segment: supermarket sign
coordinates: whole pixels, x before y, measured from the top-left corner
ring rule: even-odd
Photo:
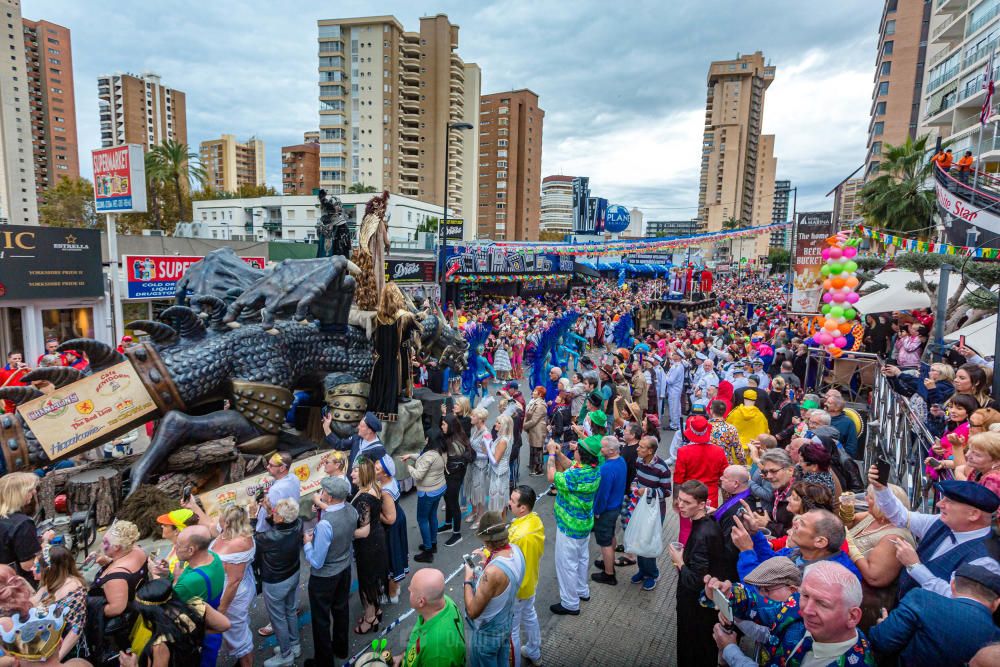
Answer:
[[[144,152],[140,145],[128,144],[111,148],[99,149],[92,151],[94,183],[95,207],[96,212],[113,213],[143,212],[147,210],[145,181]]]
[[[166,256],[148,255],[123,255],[122,260],[122,269],[125,274],[127,287],[125,299],[174,299],[176,290],[176,284],[191,265],[205,258],[198,256],[182,256],[170,255]],[[241,257],[244,262],[257,269],[265,269],[266,259],[261,256]]]

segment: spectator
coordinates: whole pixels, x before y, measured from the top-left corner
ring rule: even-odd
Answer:
[[[831,453],[816,437],[813,441],[806,442],[799,450],[801,461],[800,465],[802,472],[801,481],[817,484],[826,487],[832,497],[839,497],[840,490],[839,485],[830,471]]]
[[[381,422],[373,412],[367,412],[357,425],[357,434],[342,438],[332,433],[332,414],[328,413],[323,419],[322,426],[325,436],[325,443],[331,448],[349,452],[349,462],[351,466],[356,465],[358,458],[363,455],[375,462],[387,453],[378,435],[382,428]]]
[[[0,370],[0,388],[20,386],[25,386],[22,378],[30,372],[31,368],[24,362],[23,353],[15,350],[8,353],[7,358],[7,362]],[[0,400],[0,413],[6,413],[10,414],[14,413],[16,406],[14,402],[9,400]]]
[[[669,547],[669,555],[678,572],[678,580],[676,597],[677,665],[705,665],[716,664],[717,650],[712,638],[712,629],[717,615],[715,611],[700,606],[699,599],[707,578],[721,576],[724,572],[724,554],[721,529],[717,523],[707,516],[706,503],[709,496],[708,486],[697,480],[688,480],[677,487],[676,502],[680,515],[692,522],[691,532],[681,552],[672,543]]]
[[[762,433],[768,433],[768,423],[764,414],[756,407],[757,391],[753,389],[748,389],[744,392],[742,405],[737,406],[728,414],[727,422],[735,427],[739,435],[741,444],[745,447]]]
[[[894,346],[894,350],[896,365],[903,370],[915,370],[919,369],[921,352],[923,346],[923,342],[919,334],[919,328],[921,325],[915,321],[907,325],[905,334],[899,335]]]
[[[358,521],[354,536],[353,548],[358,580],[358,593],[365,612],[354,629],[355,634],[365,634],[378,631],[382,616],[381,604],[388,587],[388,562],[385,533],[381,520],[382,496],[375,474],[375,465],[369,458],[361,457],[352,470],[352,483],[359,490],[350,503],[357,510]],[[437,442],[440,488],[437,498],[443,495],[444,485],[443,445],[438,437],[432,436]],[[436,522],[437,502],[434,502],[430,535],[436,539]]]
[[[504,513],[506,509],[511,477],[510,459],[514,434],[514,425],[512,417],[506,414],[500,414],[495,422],[496,432],[493,438],[487,445],[487,452],[490,464],[488,477],[487,506],[488,511]],[[565,400],[565,392],[560,392],[557,402]],[[565,403],[559,404],[565,408]]]
[[[102,553],[95,561],[101,568],[96,575],[88,594],[88,645],[94,650],[95,655],[104,656],[107,648],[119,649],[128,645],[128,634],[135,616],[128,609],[138,587],[147,579],[147,558],[145,552],[138,546],[139,532],[135,524],[127,521],[115,521],[102,538]]]
[[[830,417],[830,425],[836,429],[839,434],[839,442],[853,459],[863,459],[864,452],[858,448],[858,433],[854,421],[844,413],[845,402],[841,395],[829,394],[826,399],[826,410]]]
[[[446,414],[441,423],[441,430],[447,452],[445,475],[446,489],[444,498],[446,510],[445,521],[438,529],[439,534],[451,530],[452,534],[446,542],[446,546],[452,546],[461,541],[462,511],[460,500],[461,489],[466,475],[470,454],[474,455],[467,435],[455,414]],[[405,538],[405,524],[403,534]]]
[[[348,655],[349,600],[351,584],[351,548],[358,522],[358,514],[354,507],[346,501],[351,489],[348,482],[340,478],[329,477],[322,479],[320,492],[327,507],[313,532],[308,532],[303,536],[305,556],[311,566],[308,589],[314,647],[314,657],[305,661],[306,667],[318,664],[329,664],[332,656],[345,660]]]
[[[435,429],[428,433],[424,450],[416,459],[415,463],[411,465],[410,461],[415,457],[411,454],[406,454],[401,457],[416,485],[418,494],[417,511],[417,521],[421,536],[420,553],[413,557],[416,562],[427,563],[433,562],[434,554],[437,550],[438,521],[437,516],[438,506],[446,490],[445,472],[446,468],[447,445],[442,438],[440,432]]]
[[[237,505],[230,505],[223,510],[220,520],[221,532],[210,548],[222,561],[226,580],[218,610],[229,618],[231,626],[223,635],[230,656],[236,659],[240,667],[253,667],[253,640],[249,625],[249,608],[256,595],[256,585],[252,565],[256,549],[253,537],[254,531],[245,508]]]
[[[948,582],[953,572],[962,564],[968,562],[985,566],[994,560],[987,555],[985,541],[990,533],[991,516],[1000,505],[1000,498],[987,488],[968,481],[949,480],[935,484],[942,498],[937,502],[941,514],[933,515],[908,511],[904,504],[885,486],[879,483],[877,468],[873,465],[869,471],[869,481],[875,490],[875,500],[880,510],[893,525],[910,529],[917,542],[916,549],[901,540],[896,542],[896,557],[905,568],[899,579],[899,599],[913,588],[919,587],[944,595],[951,593]]]
[[[197,525],[185,528],[177,538],[176,551],[179,561],[183,566],[181,573],[174,583],[174,592],[180,601],[190,604],[195,598],[204,602],[213,609],[218,610],[225,585],[225,570],[220,557],[209,549],[212,540],[210,531],[206,526]],[[222,642],[222,635],[206,632],[202,644],[201,667],[211,667],[215,665]]]
[[[606,461],[600,466],[600,483],[593,503],[594,519],[593,532],[602,557],[594,564],[602,570],[591,575],[591,579],[598,583],[617,585],[614,567],[614,546],[615,527],[623,502],[627,472],[627,465],[620,455],[620,442],[613,436],[606,436],[601,439],[601,453]]]
[[[794,394],[786,389],[786,382],[781,375],[772,380],[771,398],[774,409],[769,418],[769,430],[777,440],[778,446],[787,447],[792,437],[797,420],[801,418],[799,406],[793,398]]]
[[[975,400],[978,408],[987,408],[1000,409],[1000,405],[995,398],[990,395],[990,384],[989,377],[982,366],[971,363],[966,363],[959,367],[955,374],[954,387],[956,394],[972,396]]]
[[[87,606],[87,591],[84,581],[77,568],[75,560],[71,552],[63,546],[52,546],[48,551],[47,556],[42,558],[38,590],[32,597],[32,602],[35,607],[47,608],[54,605],[56,614],[61,615],[65,620],[57,658],[61,662],[71,655],[75,657],[87,654],[85,647],[80,645],[79,641],[85,630]]]
[[[780,372],[777,377],[782,378],[787,386],[797,390],[801,388],[801,383],[799,379],[793,371],[793,365],[791,361],[786,360],[781,362]]]
[[[920,589],[913,589],[903,598],[899,606],[889,614],[883,608],[881,621],[869,631],[872,647],[881,653],[900,654],[901,662],[909,667],[959,667],[968,663],[982,647],[1000,640],[1000,631],[994,623],[991,615],[1000,605],[1000,576],[983,567],[966,563],[958,567],[950,584],[951,598]]]
[[[654,493],[658,501],[661,520],[666,516],[666,498],[671,495],[671,474],[667,465],[657,454],[658,445],[656,439],[651,436],[644,436],[641,440],[638,449],[636,475],[622,509],[622,522],[623,530],[627,528],[628,523],[640,499],[645,497],[647,493]],[[627,553],[616,560],[616,566],[621,567],[639,564],[639,571],[632,578],[632,583],[642,583],[644,589],[650,591],[654,589],[659,576],[655,558],[637,557],[634,561]]]
[[[530,667],[541,666],[541,631],[535,607],[535,599],[539,573],[540,560],[544,552],[545,535],[543,521],[533,509],[537,496],[532,487],[521,485],[511,492],[509,505],[513,518],[509,528],[509,541],[521,551],[525,560],[525,571],[521,586],[518,591],[511,634],[514,647],[515,667],[519,665],[522,658],[528,661]],[[524,643],[521,642],[521,625],[524,625]]]
[[[478,521],[484,511],[487,498],[490,462],[487,451],[491,438],[490,434],[486,427],[488,412],[482,408],[476,408],[470,412],[471,425],[470,438],[470,444],[476,455],[475,461],[468,465],[464,486],[464,492],[468,501],[472,506],[472,512],[466,520],[473,524],[474,531],[478,526]]]
[[[186,508],[181,508],[164,514],[157,517],[156,522],[161,528],[161,536],[172,544],[166,558],[155,562],[151,556],[148,565],[149,574],[154,577],[173,576],[179,559],[176,554],[176,542],[180,532],[190,524],[191,526],[198,521],[193,511]]]
[[[526,409],[524,423],[524,432],[527,436],[530,450],[529,459],[529,475],[539,475],[543,473],[542,462],[543,447],[547,433],[547,411],[544,398],[545,388],[540,386],[535,388]]]
[[[415,573],[408,588],[410,605],[417,615],[416,623],[410,635],[406,652],[397,659],[403,667],[464,667],[466,663],[466,643],[464,633],[464,622],[456,605],[445,593],[445,577],[440,571],[432,568],[422,568]]]
[[[695,415],[688,419],[684,432],[686,444],[678,450],[677,459],[673,477],[674,486],[678,486],[691,479],[700,480],[708,489],[708,502],[713,508],[719,505],[719,481],[729,464],[726,454],[722,448],[711,444],[712,427],[704,417]]]
[[[730,464],[745,466],[749,464],[747,450],[740,441],[739,434],[736,428],[725,420],[725,415],[727,411],[725,403],[719,400],[714,400],[709,404],[711,432],[710,444],[722,448]]]
[[[593,503],[600,481],[600,473],[598,467],[599,444],[589,437],[580,441],[572,461],[563,454],[560,444],[550,439],[548,446],[547,475],[549,482],[555,484],[557,491],[554,510],[557,528],[556,541],[556,566],[561,600],[549,607],[554,615],[578,615],[580,599],[589,600],[590,594],[587,576],[589,556],[588,546],[590,533],[593,527]]]
[[[286,452],[277,452],[268,459],[267,468],[268,473],[274,480],[268,488],[260,507],[256,511],[256,520],[255,531],[260,532],[268,529],[268,518],[271,514],[271,510],[278,501],[284,498],[290,498],[299,503],[301,489],[299,479],[294,475],[290,475],[290,468],[292,461],[292,456]]]
[[[399,585],[409,573],[408,560],[408,544],[406,515],[402,507],[398,502],[401,492],[398,483],[395,479],[395,462],[388,454],[375,464],[376,480],[381,489],[382,506],[380,516],[386,536],[388,571],[387,594],[389,603],[396,604],[399,599]]]
[[[761,455],[757,472],[752,478],[750,487],[752,492],[761,502],[767,511],[767,528],[774,537],[784,536],[791,525],[793,515],[787,508],[789,496],[794,479],[794,465],[787,451],[779,449],[769,449]]]
[[[746,467],[738,465],[730,465],[724,471],[720,479],[720,487],[724,501],[712,514],[712,518],[720,526],[723,537],[723,545],[726,553],[724,579],[733,580],[737,579],[736,564],[739,553],[730,537],[732,528],[737,513],[743,510],[742,502],[747,502],[752,511],[760,511],[759,501],[752,496],[749,486],[750,476]]]
[[[465,571],[464,599],[467,617],[472,629],[469,641],[469,661],[471,665],[485,667],[507,665],[511,649],[511,636],[518,591],[524,578],[526,565],[525,558],[518,548],[510,544],[508,528],[499,512],[487,511],[483,516],[478,534],[489,553],[481,572],[478,574],[466,564]]]
[[[10,564],[18,575],[28,580],[33,580],[33,570],[36,557],[41,553],[42,547],[33,517],[37,508],[37,489],[40,477],[31,473],[21,472],[13,472],[0,477],[0,563]]]
[[[288,667],[301,655],[298,626],[298,588],[300,577],[300,555],[299,546],[302,542],[302,522],[299,516],[299,506],[292,498],[283,498],[276,503],[271,512],[272,518],[268,530],[255,533],[256,552],[254,558],[254,566],[262,583],[263,598],[277,644],[275,655],[265,660],[265,667]]]
[[[968,438],[968,446],[967,453],[962,446],[954,448],[955,477],[960,480],[965,479],[981,484],[1000,496],[1000,433],[994,432],[985,432],[973,435]]]

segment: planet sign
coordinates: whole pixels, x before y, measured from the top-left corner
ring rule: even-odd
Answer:
[[[848,342],[846,336],[850,331],[858,314],[853,305],[860,299],[856,289],[860,284],[856,274],[858,266],[855,260],[861,239],[849,239],[847,231],[826,239],[829,247],[822,249],[822,257],[825,262],[820,271],[824,279],[821,311],[823,315],[820,331],[814,335],[814,340],[825,348],[828,353],[835,358],[840,357]]]
[[[606,215],[605,226],[605,231],[612,233],[620,233],[627,229],[630,223],[630,213],[624,206],[615,204],[608,206]]]

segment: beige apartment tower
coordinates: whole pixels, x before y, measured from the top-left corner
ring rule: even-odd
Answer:
[[[466,101],[479,96],[479,67],[472,69],[457,55],[459,27],[450,23],[444,14],[421,18],[418,32],[407,32],[396,18],[389,16],[318,20],[320,186],[335,194],[345,192],[352,184],[364,184],[440,205],[444,199],[445,149],[446,133],[450,135],[447,165],[449,185],[448,207],[456,217],[472,216],[476,210],[476,191],[468,192],[466,171],[475,170],[478,159],[478,146],[471,131],[456,130],[448,132],[449,125],[466,122],[478,127],[478,116]]]
[[[242,143],[237,141],[235,135],[223,134],[220,138],[201,142],[200,147],[200,161],[206,172],[207,185],[220,192],[235,193],[241,185],[263,186],[266,182],[265,173],[265,153],[263,140],[253,137]]]
[[[168,139],[187,144],[186,115],[186,98],[184,93],[163,85],[159,76],[150,72],[140,75],[118,73],[118,74],[98,76],[98,91],[102,148],[126,144],[138,144],[147,149]]]
[[[539,239],[542,136],[544,113],[538,106],[538,95],[528,89],[484,95],[481,99],[479,130],[479,174],[480,184],[477,230],[480,239],[530,241]]]
[[[758,161],[754,194],[753,217],[752,223],[754,227],[764,226],[772,224],[775,193],[775,181],[777,165],[777,160],[774,156],[775,135],[760,135],[758,154]],[[768,256],[771,238],[769,231],[752,237],[752,242],[744,241],[743,255],[749,259],[758,259]]]
[[[9,27],[0,32],[0,51],[11,54],[9,59],[0,60],[0,224],[12,224],[21,225],[38,224],[35,173],[33,162],[31,104],[28,69],[25,59],[26,52],[22,24],[20,0],[0,0],[0,8]]]
[[[879,27],[879,40],[867,142],[864,179],[872,178],[878,167],[884,145],[903,145],[907,137],[917,137],[926,56],[929,26],[932,4],[943,5],[940,0],[933,3],[928,0],[885,0]],[[946,68],[935,67],[927,89],[935,90],[948,81],[944,76],[953,63],[945,63]]]
[[[756,215],[754,209],[757,203],[758,169],[762,157],[761,130],[765,92],[775,76],[775,68],[766,64],[762,52],[742,55],[733,60],[711,62],[707,82],[707,97],[699,195],[699,217],[704,231],[719,231],[727,219],[734,218],[747,226],[766,217]],[[767,206],[766,220],[770,220],[771,207]],[[773,197],[773,173],[772,186],[766,192]]]

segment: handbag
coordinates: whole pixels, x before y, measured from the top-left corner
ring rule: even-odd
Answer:
[[[653,558],[657,557],[662,550],[662,525],[656,493],[648,488],[645,495],[639,499],[629,521],[624,537],[625,551],[642,557]]]

